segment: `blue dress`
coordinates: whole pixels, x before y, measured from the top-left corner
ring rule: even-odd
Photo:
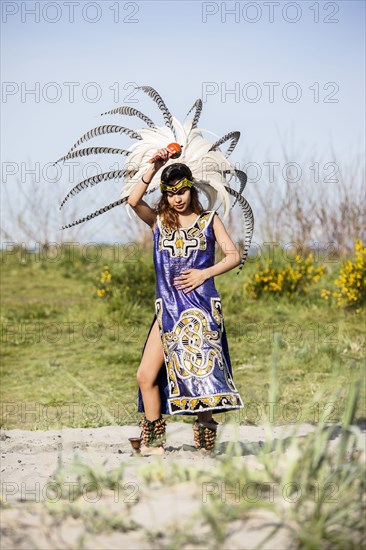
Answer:
[[[154,235],[154,262],[156,274],[156,287],[155,314],[142,350],[143,354],[149,335],[157,318],[163,349],[164,359],[157,378],[161,400],[161,413],[166,414],[194,414],[209,410],[215,413],[230,409],[238,409],[244,406],[240,396],[234,384],[220,296],[215,286],[213,277],[207,279],[203,284],[187,293],[173,286],[174,278],[180,275],[183,270],[192,268],[201,269],[213,266],[215,262],[215,235],[213,229],[213,220],[216,210],[202,212],[189,227],[172,230],[163,225],[158,214]],[[141,392],[138,388],[138,412],[144,412]]]

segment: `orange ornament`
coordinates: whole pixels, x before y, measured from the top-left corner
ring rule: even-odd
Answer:
[[[182,147],[184,146],[181,146],[177,143],[174,142],[169,144],[166,148],[169,152],[172,155],[168,158],[171,159],[175,159],[180,157],[182,152]],[[150,159],[148,163],[153,163],[157,160],[159,159],[159,155],[156,155]]]
[[[174,153],[173,154],[170,158],[171,158],[175,159],[180,157],[182,153],[182,146],[181,146],[177,143],[173,142],[166,146],[170,153]]]

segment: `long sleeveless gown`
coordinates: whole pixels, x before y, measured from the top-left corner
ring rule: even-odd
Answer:
[[[163,225],[159,215],[153,235],[154,245],[154,262],[156,274],[156,287],[155,314],[142,350],[142,355],[154,323],[157,318],[164,355],[164,359],[157,378],[161,400],[161,413],[166,414],[193,414],[210,410],[215,413],[230,409],[244,408],[243,402],[234,384],[220,296],[215,286],[213,276],[198,287],[186,293],[173,286],[174,278],[180,275],[183,270],[192,268],[201,269],[213,266],[215,262],[215,235],[213,229],[213,220],[216,210],[202,212],[189,227],[171,230]],[[145,412],[140,387],[138,393],[138,412]]]

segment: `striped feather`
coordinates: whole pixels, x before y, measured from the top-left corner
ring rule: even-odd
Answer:
[[[250,247],[254,229],[254,218],[252,210],[249,204],[243,196],[233,189],[229,187],[225,186],[226,190],[232,195],[236,197],[241,207],[244,218],[245,224],[245,234],[244,241],[243,254],[240,262],[239,269],[237,275],[239,274],[247,258]]]
[[[124,170],[118,170],[114,171],[107,172],[93,176],[81,182],[74,187],[70,191],[63,200],[60,206],[60,210],[67,201],[69,197],[74,196],[84,189],[96,185],[102,181],[105,181],[117,178],[121,178],[124,174]]]
[[[124,197],[126,198],[123,198],[113,202],[106,206],[78,220],[67,225],[61,227],[60,230],[64,230],[65,229],[70,228],[81,223],[88,221],[98,216],[127,201],[128,197]]]
[[[119,149],[108,147],[89,147],[91,148],[86,148],[75,151],[64,156],[57,160],[54,164],[55,165],[61,161],[65,161],[74,158],[86,156],[92,154],[115,154],[128,155],[130,151],[123,149]]]
[[[196,128],[202,111],[202,101],[201,99],[197,99],[187,114],[186,117],[188,117],[192,110],[195,108],[195,112],[191,128],[192,129]]]
[[[247,174],[242,171],[243,170],[235,169],[235,173],[237,176],[240,182],[240,186],[239,193],[242,194],[247,182]]]
[[[159,108],[162,112],[165,122],[166,126],[170,128],[174,135],[175,139],[177,139],[174,126],[172,120],[172,116],[169,110],[161,97],[155,89],[149,86],[139,86],[134,89],[140,89],[149,95],[157,104]]]
[[[131,137],[131,138],[141,140],[142,138],[138,133],[131,129],[120,126],[114,125],[104,125],[95,128],[89,131],[80,138],[73,146],[68,153],[72,152],[76,147],[82,143],[99,135],[103,135],[109,133],[125,133]]]
[[[152,120],[141,112],[135,108],[129,107],[123,106],[125,107],[119,107],[107,112],[103,113],[101,113],[101,117],[102,116],[110,114],[118,114],[132,116],[136,116],[145,122],[149,127],[153,128],[157,127],[156,126]]]
[[[240,182],[240,186],[239,193],[241,196],[243,192],[247,182],[247,176],[243,171],[238,169],[234,169],[234,173],[238,178]],[[225,170],[224,173],[232,173],[231,171],[227,170]],[[237,201],[237,199],[236,199],[232,206],[232,208],[234,207]]]
[[[235,168],[235,173],[237,176],[240,182],[240,186],[239,193],[241,196],[243,192],[247,182],[247,175],[242,170],[236,169]],[[234,206],[236,205],[237,199],[236,199],[233,205]]]
[[[240,133],[239,131],[235,131],[227,134],[214,143],[211,148],[210,151],[215,150],[221,145],[230,139],[231,143],[225,154],[225,158],[228,158],[232,152],[235,148],[240,137]]]
[[[240,137],[240,132],[231,132],[220,138],[213,134],[218,141],[213,143],[203,138],[202,129],[196,129],[202,110],[202,100],[197,99],[186,116],[195,109],[193,119],[186,121],[183,125],[171,114],[163,100],[156,90],[149,86],[140,86],[135,88],[146,93],[156,102],[164,117],[165,126],[157,128],[152,120],[135,108],[122,106],[100,115],[115,114],[136,116],[145,122],[147,126],[136,131],[118,125],[105,125],[92,129],[81,137],[64,157],[57,161],[94,154],[110,153],[127,155],[128,159],[123,169],[100,174],[84,180],[71,189],[61,204],[60,209],[69,198],[84,189],[95,185],[102,181],[124,178],[124,187],[118,200],[72,223],[62,227],[64,229],[83,223],[123,203],[128,207],[128,198],[138,182],[140,177],[150,165],[148,161],[157,149],[162,147],[174,139],[184,146],[181,161],[190,166],[196,186],[207,198],[211,210],[217,199],[224,207],[224,218],[228,213],[230,206],[229,197],[230,193],[236,199],[233,206],[239,201],[244,217],[245,227],[244,249],[238,272],[242,269],[248,255],[254,228],[254,218],[250,205],[242,195],[248,178],[243,171],[237,170],[227,159],[235,148]],[[75,151],[78,145],[96,136],[110,133],[125,133],[137,141],[128,150],[104,147],[91,147]],[[237,176],[240,182],[239,193],[231,188],[225,178],[228,173]],[[145,194],[151,193],[159,188],[160,178],[158,173],[154,178]],[[230,140],[229,146],[224,154],[220,149],[220,146]],[[173,163],[172,158],[168,163]]]

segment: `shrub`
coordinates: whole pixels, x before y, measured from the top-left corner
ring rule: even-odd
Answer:
[[[355,257],[353,261],[347,260],[342,266],[338,277],[334,282],[335,286],[340,290],[333,292],[333,296],[336,298],[338,307],[353,307],[360,311],[361,306],[365,303],[366,299],[366,249],[363,245],[361,240],[355,240]],[[323,289],[321,294],[323,298],[328,299],[331,292]]]
[[[124,263],[120,270],[116,269],[112,274],[108,265],[105,265],[102,274],[97,277],[96,292],[97,296],[109,302],[112,310],[120,307],[121,302],[132,302],[138,305],[151,302],[154,298],[155,288],[155,272],[154,265],[150,262],[145,261],[143,257],[139,256],[135,262]]]
[[[305,259],[297,255],[293,263],[287,266],[276,266],[270,258],[267,262],[267,264],[257,263],[256,267],[258,271],[251,276],[244,286],[245,291],[256,300],[265,293],[271,293],[280,296],[286,295],[291,298],[297,294],[304,294],[308,291],[311,284],[317,282],[324,273],[326,268],[322,265],[316,267],[314,264],[313,254],[309,254]]]

